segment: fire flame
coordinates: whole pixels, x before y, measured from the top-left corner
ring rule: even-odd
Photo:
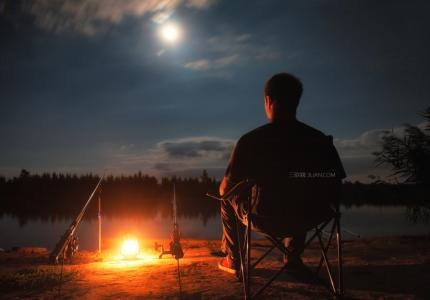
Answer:
[[[137,240],[135,239],[126,239],[128,240],[124,240],[121,247],[121,254],[122,254],[124,258],[128,258],[128,259],[132,258],[136,258],[139,253],[139,244]]]

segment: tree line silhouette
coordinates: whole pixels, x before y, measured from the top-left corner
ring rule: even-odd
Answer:
[[[97,196],[101,197],[103,214],[108,217],[137,217],[152,218],[158,215],[169,218],[172,208],[173,187],[175,183],[178,206],[178,217],[200,218],[205,222],[211,217],[216,216],[219,212],[219,202],[204,195],[208,192],[216,194],[220,182],[210,177],[204,169],[201,176],[192,178],[172,177],[158,179],[140,172],[126,176],[108,176],[103,180],[101,188],[93,200],[87,211],[85,218],[97,218]],[[31,174],[26,170],[22,170],[19,176],[11,178],[0,177],[0,214],[8,214],[18,217],[22,225],[30,219],[40,219],[44,221],[53,221],[69,219],[75,217],[86,201],[99,179],[98,175],[92,174],[82,175],[54,173]],[[426,191],[410,184],[392,184],[377,180],[372,183],[368,184],[346,181],[343,185],[343,191],[342,204],[346,206],[371,204],[376,205],[408,205],[415,206],[426,202]]]
[[[159,180],[152,176],[145,175],[140,172],[127,176],[109,176],[105,177],[100,188],[88,208],[85,218],[95,218],[97,214],[97,197],[101,196],[102,210],[103,214],[108,217],[142,217],[151,218],[158,215],[171,216],[173,193],[173,187],[175,183],[178,206],[178,217],[199,217],[205,221],[210,217],[215,215],[219,204],[205,196],[206,192],[216,192],[218,182],[208,176],[207,172],[203,171],[201,176],[197,178],[190,178],[172,177]],[[18,217],[21,223],[25,223],[29,219],[40,219],[44,221],[54,221],[74,218],[79,212],[100,178],[98,175],[92,174],[80,175],[55,173],[31,174],[26,170],[22,170],[19,176],[8,179],[0,176],[0,214],[8,214]]]

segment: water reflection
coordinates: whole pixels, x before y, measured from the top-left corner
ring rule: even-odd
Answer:
[[[364,237],[381,236],[428,234],[430,230],[428,223],[413,223],[404,215],[410,208],[403,206],[375,206],[365,205],[358,207],[343,207],[342,223],[343,227]],[[50,217],[28,218],[23,222],[22,218],[3,214],[0,218],[0,247],[6,249],[16,246],[42,246],[52,249],[70,223],[71,219],[64,217]],[[134,214],[133,216],[121,217],[103,216],[103,239],[105,247],[110,246],[119,238],[128,234],[138,237],[142,240],[166,239],[170,237],[172,226],[170,216],[160,212],[151,216]],[[183,239],[219,239],[221,235],[221,225],[219,216],[216,212],[211,216],[180,217],[179,222]],[[95,216],[83,221],[78,232],[81,248],[93,250],[97,248],[97,221]],[[353,238],[346,234],[345,238]]]
[[[406,215],[409,221],[413,223],[429,223],[430,219],[430,208],[423,206],[413,205],[415,206],[410,206],[406,207]]]

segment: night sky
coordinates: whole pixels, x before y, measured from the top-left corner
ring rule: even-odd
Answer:
[[[287,71],[297,75],[304,82],[304,92],[297,118],[334,137],[350,180],[365,180],[369,174],[384,174],[384,168],[374,168],[372,152],[378,149],[383,129],[394,130],[400,134],[403,123],[420,124],[422,120],[419,115],[430,103],[430,1],[362,0],[268,0],[260,1],[218,0],[86,0],[68,1],[50,0],[0,1],[0,175],[17,176],[22,168],[35,172],[103,173],[126,174],[138,171],[155,175],[196,175],[205,167],[213,177],[222,174],[235,141],[244,133],[266,122],[263,105],[263,84],[272,74]],[[167,24],[177,24],[183,33],[177,43],[168,43],[160,37],[160,30]]]

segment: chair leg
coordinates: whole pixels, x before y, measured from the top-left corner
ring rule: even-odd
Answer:
[[[245,279],[246,284],[246,288],[245,299],[251,299],[251,292],[250,275],[251,267],[250,269],[251,261],[251,221],[249,217],[247,218],[246,233],[246,242],[245,246],[246,246],[245,262],[246,266],[245,271],[246,281]]]
[[[274,280],[284,271],[286,267],[284,265],[280,270],[275,273],[265,284],[263,287],[262,287],[254,294],[253,298],[257,298]]]
[[[239,221],[236,217],[236,226],[237,240],[239,248],[240,266],[240,274],[243,286],[244,292],[244,296],[245,300],[249,299],[249,288],[247,280],[247,276],[245,256],[243,251],[246,246],[246,244],[244,248],[244,237],[240,235],[239,228]],[[246,228],[247,232],[248,228]]]
[[[315,229],[315,231],[310,238],[309,237],[305,243],[304,248],[308,247],[313,240],[317,237],[317,233],[320,231],[321,231],[329,224],[331,220],[328,220],[318,228],[318,225]]]
[[[338,212],[338,216],[336,218],[336,226],[337,230],[336,235],[337,246],[338,264],[338,289],[337,293],[339,297],[343,297],[344,292],[343,283],[343,261],[341,231],[340,219],[340,215]]]
[[[327,243],[327,244],[324,249],[324,250],[326,254],[330,246],[333,236],[334,232],[336,231],[337,225],[336,220],[333,220],[332,228],[331,228],[329,237]],[[323,257],[321,257],[317,269],[315,273],[318,275],[323,263]]]
[[[262,260],[276,248],[277,247],[273,245],[251,265],[251,270],[255,268]]]
[[[327,257],[326,253],[324,250],[324,245],[320,234],[318,231],[318,234],[317,234],[321,249],[322,257],[323,255],[324,262],[330,282],[332,290],[332,293],[336,295],[337,293],[336,285],[335,284],[331,270],[330,264]]]
[[[280,252],[284,254],[288,254],[288,251],[281,242],[282,239],[278,239],[273,237],[269,235],[265,235],[266,238],[272,242],[273,246],[264,254],[258,259],[258,263],[259,262],[270,253],[273,249],[277,248]],[[275,280],[283,273],[286,268],[285,264],[282,268],[281,268],[274,274],[272,276],[253,296],[252,294],[252,299],[254,299],[261,295],[264,290],[268,287],[269,287],[271,283]],[[257,265],[255,263],[253,266]]]

